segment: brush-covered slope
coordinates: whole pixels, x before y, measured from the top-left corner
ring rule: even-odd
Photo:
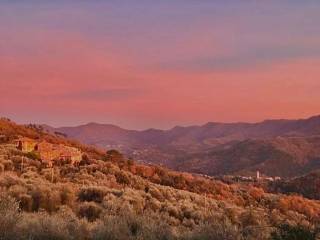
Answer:
[[[142,165],[124,157],[119,152],[111,151],[105,153],[77,144],[84,154],[82,161],[75,165],[65,163],[56,165],[51,168],[44,167],[39,159],[33,159],[27,154],[16,149],[11,140],[19,135],[38,138],[48,141],[75,146],[71,141],[44,133],[40,130],[29,127],[20,126],[5,120],[0,120],[0,133],[2,141],[0,145],[0,220],[0,238],[6,239],[168,239],[270,239],[272,232],[276,233],[283,222],[287,222],[293,229],[296,225],[311,233],[320,219],[320,203],[300,197],[266,193],[262,189],[244,185],[230,185],[185,173],[171,171],[162,167]]]

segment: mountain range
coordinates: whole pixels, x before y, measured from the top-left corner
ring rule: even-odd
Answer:
[[[137,160],[145,162],[160,164],[178,170],[210,175],[231,174],[239,174],[250,175],[259,170],[263,174],[270,176],[292,177],[307,173],[320,167],[320,116],[315,116],[307,119],[289,120],[268,120],[257,123],[228,123],[210,122],[201,126],[175,127],[169,130],[150,129],[141,131],[124,129],[114,125],[106,124],[90,123],[74,127],[66,127],[54,128],[43,124],[45,130],[59,134],[64,134],[73,139],[105,149],[116,149]]]

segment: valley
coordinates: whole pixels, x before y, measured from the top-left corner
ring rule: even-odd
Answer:
[[[257,170],[269,176],[292,177],[302,175],[310,172],[320,167],[320,116],[315,116],[307,119],[293,120],[268,120],[258,123],[208,123],[202,126],[176,127],[169,130],[163,130],[151,129],[143,131],[127,130],[113,125],[92,123],[80,126],[55,128],[43,125],[44,129],[52,133],[56,132],[65,134],[70,138],[105,149],[116,149],[128,156],[145,163],[159,164],[177,170],[210,175],[239,174],[253,175]]]

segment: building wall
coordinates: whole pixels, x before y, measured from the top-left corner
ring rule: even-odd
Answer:
[[[37,143],[30,140],[20,140],[16,142],[17,146],[21,151],[26,152],[30,152],[34,151],[35,147]]]
[[[32,139],[21,139],[17,141],[17,147],[21,150],[25,152],[29,152],[36,151],[39,153],[40,157],[44,162],[61,161],[67,160],[73,163],[81,161],[82,157],[82,152],[78,149],[76,148],[63,145],[58,145],[49,143],[45,141],[40,142],[32,141]]]

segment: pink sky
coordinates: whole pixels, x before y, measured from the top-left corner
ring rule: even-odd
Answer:
[[[22,2],[0,3],[0,115],[9,117],[18,122],[48,123],[55,126],[72,125],[89,122],[113,123],[127,128],[142,129],[151,127],[168,128],[179,125],[202,124],[209,121],[222,121],[226,122],[243,121],[253,122],[273,118],[302,118],[320,114],[320,32],[316,31],[319,21],[320,4],[315,1],[302,5],[297,2],[279,5],[275,0],[267,4],[252,3],[240,4],[235,1],[232,5],[221,2],[193,5],[193,1],[178,1],[173,5],[166,0],[161,3],[132,2],[126,1],[121,4],[114,1],[103,3],[96,1],[74,5],[68,1],[53,4],[45,1],[33,8]]]

